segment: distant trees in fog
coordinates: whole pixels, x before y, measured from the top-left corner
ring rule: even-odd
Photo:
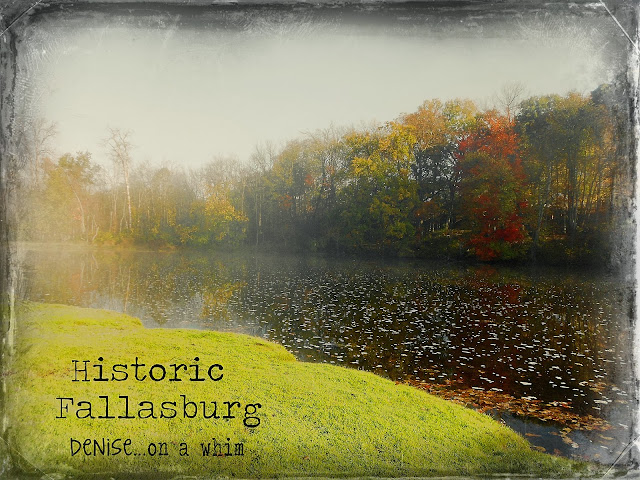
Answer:
[[[537,258],[546,261],[601,261],[607,256],[611,230],[623,219],[624,200],[631,197],[628,112],[620,99],[626,98],[618,85],[602,85],[589,96],[578,94],[537,96],[519,100],[522,90],[514,86],[504,89],[499,98],[500,109],[480,110],[471,100],[427,100],[414,111],[384,124],[358,129],[329,128],[305,134],[278,147],[271,144],[259,145],[246,165],[231,157],[218,157],[196,171],[177,166],[160,167],[134,161],[131,132],[111,129],[104,143],[113,162],[111,171],[94,163],[87,151],[52,160],[50,154],[55,125],[39,120],[22,132],[22,168],[19,185],[22,206],[20,228],[23,239],[76,240],[98,243],[134,242],[157,246],[239,246],[245,244],[268,248],[393,255],[471,257],[486,260]]]

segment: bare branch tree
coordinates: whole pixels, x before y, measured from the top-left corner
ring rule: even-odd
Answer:
[[[27,180],[35,186],[39,185],[44,167],[44,161],[45,157],[54,154],[50,143],[57,133],[57,128],[55,122],[47,122],[42,116],[34,119],[30,119],[20,122],[17,126],[16,142],[18,166],[26,175]]]
[[[499,92],[495,97],[495,102],[497,105],[507,116],[508,121],[512,121],[517,113],[516,111],[519,103],[524,97],[526,89],[523,83],[514,81],[504,84]]]
[[[251,154],[250,161],[250,169],[254,172],[255,184],[255,200],[254,205],[255,209],[256,229],[256,235],[255,244],[257,247],[262,231],[263,206],[265,191],[265,177],[267,173],[272,167],[277,155],[277,147],[271,142],[267,142],[255,146],[255,151]]]
[[[128,212],[128,229],[131,230],[132,226],[132,211],[130,189],[130,172],[132,160],[131,155],[131,151],[134,147],[131,141],[132,131],[123,131],[119,129],[109,128],[109,136],[105,141],[110,156],[115,165],[122,169],[125,184]]]

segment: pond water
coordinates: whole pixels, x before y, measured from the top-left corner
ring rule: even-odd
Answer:
[[[231,331],[260,336],[281,344],[303,361],[327,362],[373,372],[398,381],[414,381],[460,391],[494,392],[548,406],[559,406],[577,417],[605,419],[608,430],[578,429],[516,413],[495,412],[496,416],[527,437],[529,441],[547,452],[611,463],[617,459],[631,437],[632,408],[631,351],[631,286],[620,279],[602,272],[523,268],[400,261],[339,259],[312,257],[192,252],[156,252],[35,245],[23,245],[17,258],[20,268],[22,296],[30,300],[112,309],[139,317],[146,327],[191,328]]]

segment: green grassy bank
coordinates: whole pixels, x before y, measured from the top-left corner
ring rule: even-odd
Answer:
[[[522,437],[484,415],[368,373],[329,365],[298,362],[282,347],[252,336],[193,330],[145,329],[136,318],[112,312],[54,305],[25,304],[18,313],[18,334],[16,350],[8,381],[11,437],[15,458],[25,470],[45,472],[125,473],[154,472],[251,477],[320,475],[325,476],[377,476],[480,475],[501,472],[570,475],[577,464],[532,450]],[[94,443],[83,450],[80,446],[85,439],[116,439],[110,455],[94,454]],[[213,438],[222,445],[216,453],[232,454],[203,456],[201,443],[214,445]],[[83,381],[86,359],[89,380],[100,375],[94,364],[103,365],[105,381]],[[206,403],[208,416],[215,400],[218,418],[203,418],[201,401]],[[185,417],[185,401],[194,403],[198,411],[194,418]],[[127,365],[128,379],[117,382],[110,377],[124,378],[122,365]],[[203,381],[193,381],[196,363]],[[90,414],[83,401],[91,402],[91,418],[76,418]],[[139,368],[137,381],[133,375],[137,356]],[[96,418],[100,416],[131,416],[135,418]],[[236,454],[236,444],[242,444],[242,455]],[[124,406],[123,397],[128,397],[128,411]],[[72,455],[72,445],[81,452]],[[191,404],[186,413],[195,413]]]

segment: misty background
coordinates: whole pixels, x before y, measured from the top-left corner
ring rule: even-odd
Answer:
[[[216,155],[236,155],[245,162],[257,144],[268,141],[281,144],[306,132],[334,125],[344,127],[387,121],[409,112],[428,99],[470,98],[483,107],[492,106],[500,89],[509,84],[522,84],[527,95],[586,93],[611,80],[624,69],[625,37],[596,3],[582,17],[562,15],[551,12],[481,17],[449,15],[440,11],[392,11],[380,13],[369,21],[342,13],[315,15],[307,11],[252,14],[250,9],[216,16],[190,18],[180,14],[141,16],[97,15],[50,15],[35,24],[20,47],[19,94],[25,117],[41,117],[56,124],[55,153],[90,151],[97,162],[109,163],[104,141],[111,127],[134,132],[134,159],[199,167]]]

